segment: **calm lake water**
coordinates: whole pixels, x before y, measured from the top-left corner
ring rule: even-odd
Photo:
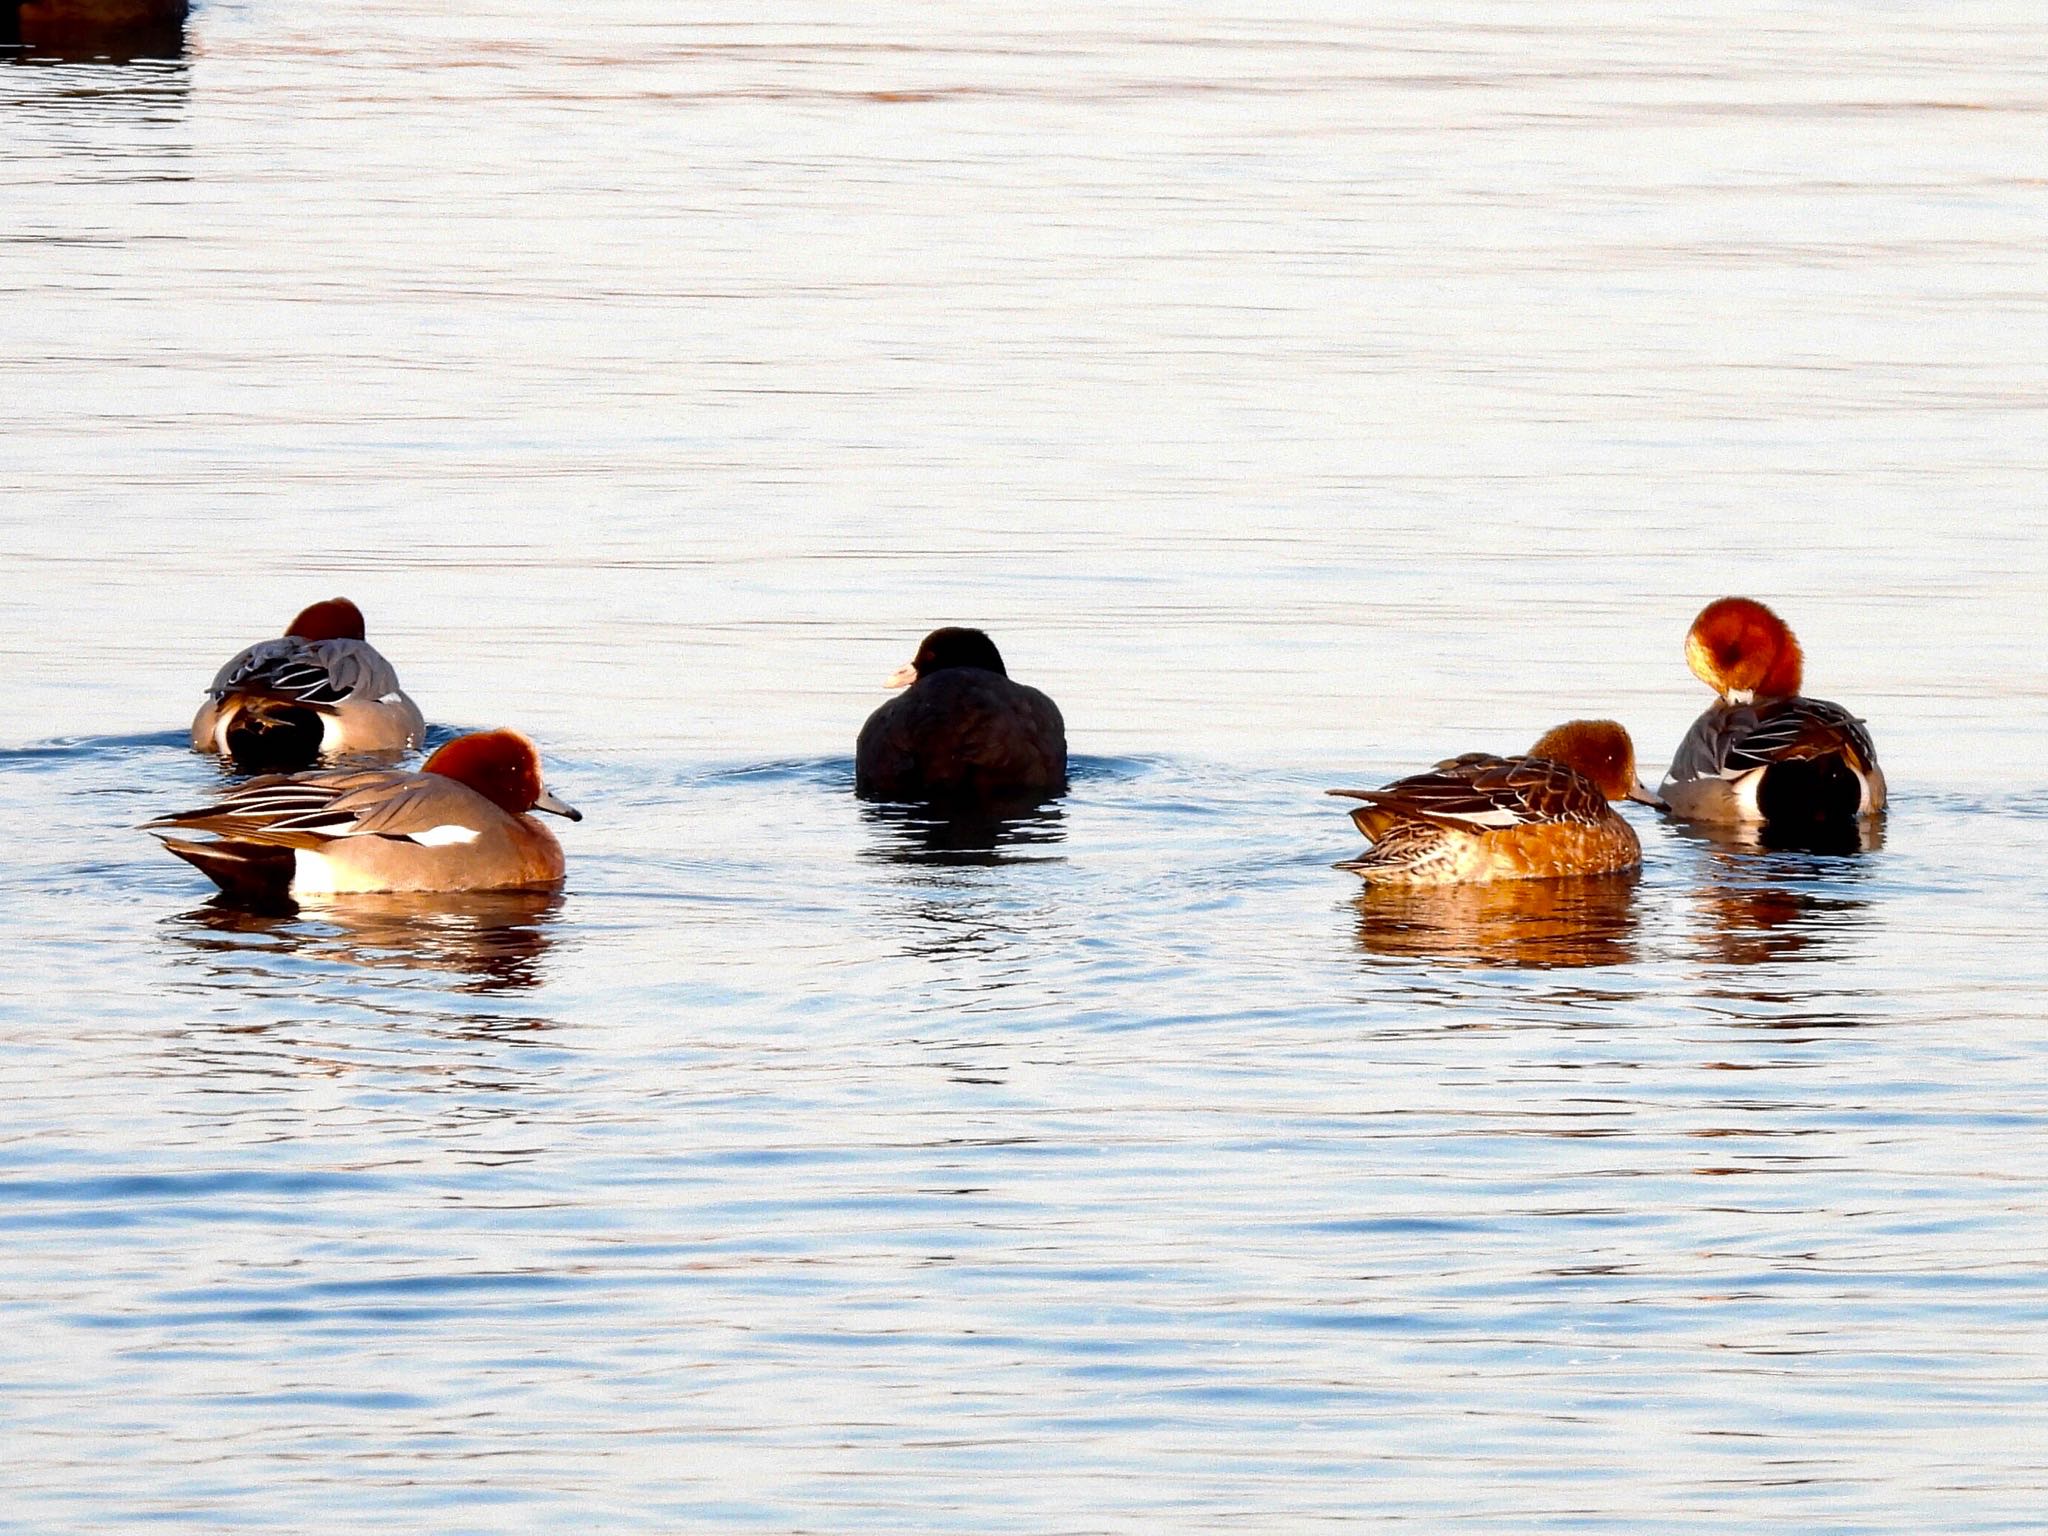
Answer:
[[[0,1529],[883,1531],[2038,1531],[2048,1493],[2048,516],[2048,22],[2034,3],[1352,5],[752,6],[696,21],[659,2],[215,0],[171,61],[0,60],[0,791],[12,833],[0,858]],[[543,742],[555,787],[584,809],[561,896],[236,915],[133,825],[220,785],[181,731],[220,661],[334,591],[352,595],[438,730],[512,723]],[[1679,651],[1692,612],[1726,590],[1775,602],[1807,642],[1810,687],[1869,716],[1897,796],[1879,848],[1827,854],[1730,849],[1646,818],[1641,880],[1388,905],[1330,866],[1359,843],[1326,785],[1377,781],[1463,748],[1515,749],[1574,713],[1627,720],[1653,777],[1704,700]],[[1064,803],[979,836],[852,800],[852,736],[926,628],[977,621],[1066,709],[1077,763]]]

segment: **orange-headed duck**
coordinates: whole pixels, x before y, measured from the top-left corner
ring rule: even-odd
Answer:
[[[1864,723],[1838,704],[1801,695],[1803,660],[1800,646],[1788,626],[1763,603],[1732,596],[1709,604],[1691,624],[1685,647],[1689,668],[1720,696],[1695,722],[1679,747],[1661,791],[1675,815],[1700,821],[1794,826],[1846,822],[1883,811],[1886,783]]]
[[[312,604],[296,617],[281,638],[258,642],[239,653],[220,670],[192,724],[192,744],[197,751],[224,753],[247,771],[284,772],[308,767],[323,756],[402,753],[423,743],[424,723],[420,710],[401,689],[393,666],[366,641],[363,615],[354,603],[343,597]]]
[[[973,802],[1058,793],[1066,788],[1067,749],[1062,714],[1048,695],[1010,679],[995,644],[980,630],[947,626],[926,636],[913,660],[888,679],[891,687],[907,686],[907,692],[874,710],[858,736],[855,765],[855,793],[871,800]]]
[[[363,769],[259,777],[235,788],[211,805],[158,818],[145,825],[170,851],[199,868],[232,896],[268,901],[349,892],[456,892],[548,887],[562,880],[563,854],[553,834],[526,813],[537,809],[580,821],[580,814],[550,794],[542,782],[539,756],[532,742],[516,731],[494,730],[458,737],[438,749],[417,772]]]
[[[1551,729],[1522,757],[1469,752],[1377,790],[1331,790],[1331,794],[1364,801],[1351,816],[1372,845],[1364,855],[1338,866],[1358,872],[1369,884],[1414,886],[1607,874],[1634,870],[1642,856],[1636,833],[1607,803],[1623,799],[1659,804],[1637,781],[1634,748],[1625,728],[1613,721],[1579,720]]]

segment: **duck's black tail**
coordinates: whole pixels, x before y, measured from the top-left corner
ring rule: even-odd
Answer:
[[[1860,810],[1864,790],[1859,776],[1840,754],[1829,754],[1810,758],[1781,760],[1767,768],[1758,787],[1757,805],[1767,826],[1789,829],[1852,822]]]
[[[198,868],[216,883],[227,896],[237,902],[264,907],[286,903],[296,864],[292,848],[265,844],[191,841],[163,836],[164,848]]]
[[[308,768],[317,762],[325,734],[322,712],[296,699],[274,697],[267,694],[243,694],[229,698],[221,707],[232,710],[224,735],[224,746],[240,770],[258,773],[290,772]]]

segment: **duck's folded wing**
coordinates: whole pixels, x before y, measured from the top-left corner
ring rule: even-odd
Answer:
[[[254,645],[232,661],[218,675],[211,691],[216,700],[235,695],[257,695],[288,700],[318,710],[332,710],[347,697],[351,689],[335,677],[328,660],[319,653],[325,648],[290,637]]]
[[[1562,820],[1597,822],[1605,815],[1605,801],[1596,787],[1568,767],[1541,758],[1501,758],[1483,754],[1470,754],[1441,763],[1430,772],[1405,778],[1378,790],[1334,790],[1329,793],[1363,801],[1377,814],[1375,821],[1419,819],[1483,830]],[[1374,836],[1363,812],[1353,812],[1362,829]]]
[[[1740,777],[1754,766],[1733,769],[1729,767],[1730,754],[1736,741],[1756,726],[1756,711],[1748,706],[1731,707],[1717,702],[1696,719],[1677,749],[1667,775],[1667,783],[1684,784],[1704,780]]]
[[[1753,726],[1727,743],[1724,772],[1739,774],[1776,763],[1839,756],[1866,773],[1875,765],[1875,751],[1864,722],[1837,704],[1823,700],[1799,697],[1766,703],[1755,708]]]
[[[313,849],[342,837],[373,836],[414,841],[427,845],[474,840],[477,796],[464,785],[436,776],[384,770],[285,777],[271,776],[250,781],[212,805],[158,818],[145,826],[159,834],[173,830],[210,834],[223,840]]]
[[[381,699],[400,691],[394,668],[367,642],[349,639],[309,642],[292,636],[253,645],[230,661],[218,674],[210,692],[217,698],[236,693],[254,693],[289,699],[312,708],[331,710],[354,696]]]
[[[380,701],[400,692],[400,685],[394,668],[374,647],[362,640],[337,639],[315,643],[309,649],[326,675],[329,685],[341,698],[356,697]]]
[[[1875,750],[1864,723],[1837,703],[1796,696],[1752,705],[1711,707],[1697,719],[1675,753],[1667,782],[1680,784],[1711,779],[1737,780],[1780,762],[1808,760],[1838,755],[1866,774],[1875,768]]]
[[[222,666],[209,687],[209,693],[218,698],[242,686],[246,680],[291,657],[303,648],[303,642],[289,637],[261,641],[242,650]]]
[[[479,834],[479,821],[503,813],[467,786],[439,774],[395,774],[403,783],[395,789],[357,791],[334,802],[333,811],[348,813],[354,821],[351,833],[409,840],[431,846],[453,842],[473,842]]]

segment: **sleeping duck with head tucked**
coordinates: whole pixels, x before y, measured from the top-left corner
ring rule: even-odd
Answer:
[[[363,614],[352,601],[338,597],[313,604],[297,614],[281,638],[260,641],[239,652],[220,669],[192,723],[191,738],[195,750],[224,754],[244,771],[281,772],[311,767],[319,758],[374,754],[392,757],[422,744],[426,728],[419,708],[401,689],[394,667],[366,640]]]
[[[1420,886],[1610,874],[1636,870],[1642,858],[1638,837],[1608,802],[1625,799],[1660,805],[1637,781],[1633,743],[1621,724],[1604,720],[1573,720],[1546,733],[1522,756],[1467,753],[1376,790],[1337,789],[1328,793],[1364,802],[1352,812],[1353,821],[1372,844],[1365,854],[1337,866],[1356,872],[1372,885]]]
[[[1719,695],[1681,742],[1661,790],[1674,815],[1696,821],[1795,827],[1846,823],[1883,811],[1887,788],[1865,723],[1839,704],[1802,695],[1803,653],[1790,628],[1768,607],[1751,599],[1730,596],[1711,603],[1694,619],[1684,647],[1690,670]]]

